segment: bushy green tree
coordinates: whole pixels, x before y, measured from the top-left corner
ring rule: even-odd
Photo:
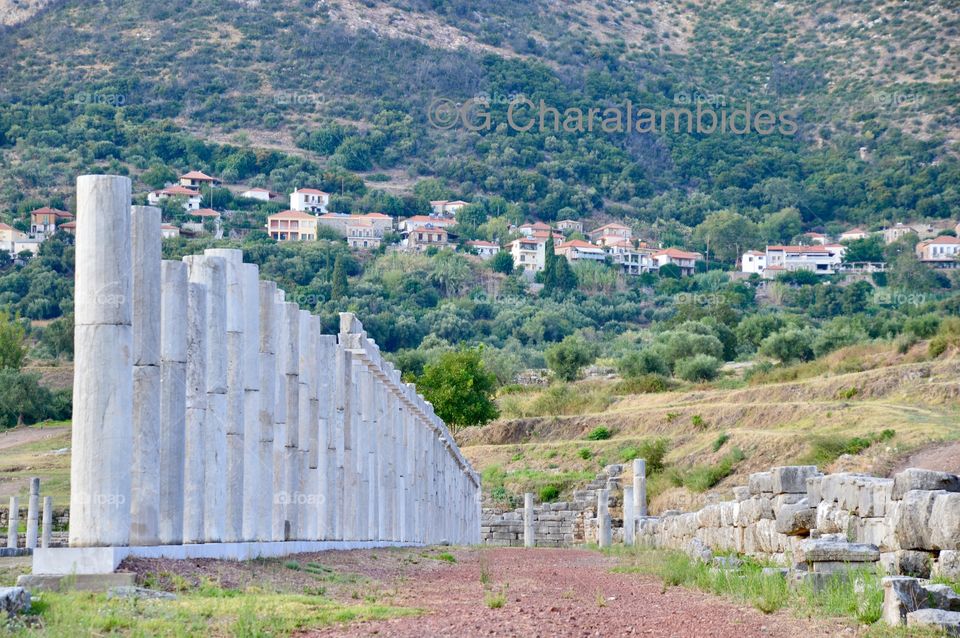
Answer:
[[[694,356],[677,361],[675,366],[676,376],[688,381],[695,382],[709,381],[714,379],[718,375],[721,364],[721,361],[715,357],[704,354],[699,354]]]
[[[512,275],[514,268],[513,258],[510,252],[502,250],[494,255],[489,263],[492,270],[506,275]]]
[[[12,318],[8,313],[0,312],[0,369],[20,370],[27,356],[27,350],[24,326],[18,321]]]
[[[331,300],[338,301],[346,297],[349,293],[347,274],[343,256],[338,254],[335,260],[332,278]]]
[[[815,337],[810,330],[793,328],[788,329],[772,334],[763,341],[759,350],[762,355],[778,359],[783,363],[789,363],[795,361],[808,361],[814,357],[813,345]]]
[[[655,349],[649,347],[626,354],[618,363],[618,370],[623,377],[632,379],[641,377],[648,374],[655,374],[668,375],[670,371],[668,366],[662,354]]]
[[[594,360],[595,356],[593,351],[583,339],[575,335],[571,335],[566,337],[560,342],[548,347],[544,354],[548,367],[557,377],[565,381],[574,381],[579,375],[580,369]]]
[[[463,427],[484,424],[498,417],[498,411],[493,400],[496,389],[496,377],[486,369],[479,349],[463,349],[442,354],[436,361],[425,365],[423,374],[417,381],[418,388],[423,392],[425,398],[433,404],[437,413],[454,431]]]

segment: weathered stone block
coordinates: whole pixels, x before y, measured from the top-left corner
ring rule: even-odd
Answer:
[[[960,580],[960,551],[954,550],[942,550],[935,564],[934,572],[936,576],[955,581]]]
[[[810,507],[816,508],[822,499],[821,498],[821,487],[823,476],[821,475],[814,476],[811,476],[806,479],[806,488],[807,500]]]
[[[901,500],[910,490],[926,490],[930,491],[939,490],[951,492],[960,492],[960,476],[950,473],[910,468],[894,476],[894,482],[891,497],[895,500]]]
[[[908,614],[926,605],[926,596],[918,579],[910,577],[892,576],[883,578],[884,600],[882,612],[882,617],[886,624],[893,626],[901,625],[906,623]]]
[[[953,612],[936,609],[919,609],[919,610],[911,612],[906,615],[906,623],[908,627],[931,627],[939,629],[949,636],[960,636],[960,612]]]
[[[817,515],[817,510],[808,506],[807,498],[805,498],[794,504],[782,506],[777,512],[776,519],[776,530],[780,533],[790,535],[805,535],[812,529],[816,527]]]
[[[31,605],[31,593],[22,587],[0,587],[0,612],[5,612],[8,617],[29,610]]]
[[[882,552],[880,562],[887,574],[921,578],[930,578],[933,555],[931,553],[914,550],[897,550],[899,551]]]
[[[821,475],[816,466],[810,466],[786,466],[773,468],[772,473],[772,491],[775,495],[787,493],[798,494],[806,494],[806,479],[812,476]]]
[[[773,490],[773,477],[771,472],[761,472],[757,473],[754,473],[749,476],[748,483],[749,492],[753,495],[759,495],[765,493],[771,493]]]
[[[800,561],[809,563],[820,562],[875,562],[879,560],[879,549],[874,545],[841,542],[829,540],[818,539],[803,541],[799,546],[800,556]]]

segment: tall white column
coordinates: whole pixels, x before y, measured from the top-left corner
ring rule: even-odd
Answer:
[[[257,438],[258,470],[254,488],[257,499],[254,509],[256,518],[256,540],[267,541],[272,539],[272,523],[274,503],[274,452],[275,408],[277,401],[277,355],[278,319],[276,298],[277,288],[274,282],[260,281],[259,286],[259,350],[260,396]]]
[[[317,361],[318,359],[320,409],[318,443],[318,492],[320,499],[318,538],[324,540],[336,538],[336,528],[337,496],[336,492],[337,450],[335,418],[336,414],[335,397],[335,381],[336,337],[332,335],[320,335],[318,340]]]
[[[242,267],[242,251],[234,249],[207,249],[204,255],[223,258],[225,268],[226,374],[226,419],[224,423],[225,442],[225,472],[226,486],[230,486],[223,494],[224,521],[221,530],[221,541],[226,542],[239,542],[243,535],[244,436],[245,422],[244,414],[245,386],[244,372],[245,326],[245,300],[243,294]]]
[[[35,549],[37,545],[39,522],[40,490],[40,479],[33,476],[30,480],[26,535],[26,548]]]
[[[315,407],[312,394],[315,353],[311,352],[311,314],[305,310],[298,310],[299,327],[298,332],[299,339],[298,352],[298,411],[299,419],[295,460],[297,468],[294,505],[296,510],[294,537],[300,540],[310,539],[311,519],[315,518],[311,512],[312,483],[309,468],[311,451],[311,444],[316,426],[313,412]]]
[[[321,370],[325,365],[320,358],[320,347],[322,327],[320,317],[308,313],[309,338],[306,362],[310,372],[308,385],[310,416],[306,433],[308,441],[306,471],[308,479],[304,482],[307,501],[304,512],[305,520],[302,526],[306,540],[319,540],[320,536],[320,523],[322,508],[321,478],[320,457],[326,453],[326,439],[321,439],[322,416],[321,395]]]
[[[161,338],[161,212],[159,208],[146,206],[133,206],[131,211],[132,257],[132,309],[134,382],[133,405],[133,445],[130,544],[135,545],[154,545],[159,544],[161,404],[161,383],[160,360]]]
[[[43,502],[41,548],[46,549],[50,547],[52,536],[52,496],[44,496]]]
[[[204,502],[204,542],[222,542],[226,515],[226,494],[228,490],[227,471],[227,334],[226,265],[223,258],[209,255],[183,257],[189,268],[189,280],[206,286],[206,385],[207,401],[205,417]]]
[[[605,488],[598,491],[597,516],[598,545],[602,548],[610,547],[611,543],[611,523],[608,506],[609,494],[609,490]]]
[[[241,539],[245,541],[259,540],[258,527],[262,514],[259,510],[260,495],[264,488],[260,451],[261,395],[260,353],[261,337],[260,322],[261,304],[259,270],[256,265],[243,263],[241,267],[241,281],[243,304],[243,348],[241,352],[243,384],[243,471]]]
[[[285,384],[286,424],[283,458],[284,481],[283,492],[286,499],[284,533],[286,539],[295,539],[298,526],[298,508],[296,503],[298,494],[300,461],[298,448],[300,415],[299,402],[299,357],[300,311],[297,304],[288,302],[285,306],[285,316],[288,338],[286,342],[281,344],[281,348],[287,351],[284,357],[286,379]]]
[[[11,496],[9,502],[8,519],[7,548],[18,548],[19,511],[19,500],[17,496]]]
[[[528,492],[524,494],[524,511],[523,515],[524,547],[535,547],[534,503],[533,500],[533,494]]]
[[[341,329],[339,336],[337,364],[337,397],[339,402],[338,415],[340,430],[338,434],[342,447],[342,453],[338,459],[340,465],[338,484],[338,499],[340,507],[339,515],[341,536],[344,540],[357,540],[357,493],[354,451],[353,446],[353,431],[355,427],[353,416],[354,390],[352,379],[352,355],[347,351],[345,341],[350,336]]]
[[[633,462],[634,480],[634,493],[633,497],[634,501],[634,510],[635,516],[642,518],[647,516],[646,481],[646,464],[644,459],[635,459]]]
[[[631,546],[635,544],[635,539],[636,521],[634,505],[634,488],[626,485],[623,489],[623,514],[624,536],[624,545]]]
[[[75,263],[75,364],[71,453],[70,546],[126,546],[130,539],[131,473],[133,454],[133,371],[130,208],[131,186],[129,177],[86,175],[77,178],[77,221]]]
[[[277,290],[275,308],[277,334],[276,377],[276,394],[274,410],[275,423],[273,449],[274,474],[273,480],[272,537],[273,541],[282,541],[286,539],[287,503],[288,498],[285,493],[287,425],[287,371],[290,352],[289,342],[291,338],[283,290]]]
[[[165,260],[161,263],[160,326],[160,416],[159,457],[159,520],[158,535],[160,544],[179,544],[183,542],[186,411],[188,337],[184,312],[189,313],[187,268],[184,262]]]
[[[186,396],[185,403],[183,458],[183,525],[182,538],[184,543],[200,543],[204,541],[205,517],[207,442],[206,424],[207,420],[207,288],[203,284],[192,282],[187,284],[186,320],[187,358],[185,373]]]

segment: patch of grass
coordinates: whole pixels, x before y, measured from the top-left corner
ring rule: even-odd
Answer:
[[[628,446],[620,450],[619,458],[622,463],[627,463],[637,458],[646,460],[647,475],[662,471],[664,465],[663,461],[669,447],[669,439],[662,437],[645,440],[635,445]]]
[[[712,444],[712,450],[715,452],[719,451],[728,440],[729,442],[730,436],[728,433],[721,433],[714,441]]]
[[[457,558],[450,553],[445,552],[440,554],[436,556],[436,559],[447,562],[452,563],[457,563]]]
[[[581,448],[578,452],[579,457],[584,460],[588,460],[592,457],[593,453],[589,448]]]
[[[734,471],[736,465],[744,459],[745,455],[740,448],[734,448],[731,452],[724,456],[719,462],[712,464],[697,465],[687,469],[671,468],[668,474],[676,487],[685,487],[695,492],[703,492],[715,486]]]
[[[701,431],[706,429],[707,425],[705,421],[701,415],[698,414],[691,417],[691,424],[696,430]]]
[[[895,430],[885,429],[880,432],[864,436],[847,437],[840,435],[823,435],[811,437],[810,442],[810,450],[804,458],[804,462],[822,467],[832,462],[844,454],[856,455],[864,451],[876,443],[889,441],[894,438],[896,434]]]
[[[556,500],[560,497],[561,489],[556,485],[548,485],[540,488],[538,495],[540,502],[551,502]]]
[[[498,609],[504,607],[507,601],[507,585],[504,585],[499,592],[487,592],[484,597],[484,601],[487,607],[491,609]]]
[[[595,428],[584,437],[588,440],[598,441],[601,440],[606,440],[612,437],[612,431],[608,428],[604,426],[600,426]]]

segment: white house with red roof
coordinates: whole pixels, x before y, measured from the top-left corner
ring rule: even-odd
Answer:
[[[202,202],[202,196],[200,192],[194,189],[179,185],[174,185],[155,191],[148,194],[148,201],[150,205],[157,205],[162,201],[169,198],[184,198],[183,208],[188,211],[200,209]]]
[[[563,256],[570,262],[585,261],[604,262],[607,256],[606,252],[600,247],[583,240],[573,240],[561,243],[555,246],[555,254]]]
[[[915,248],[918,259],[923,263],[938,268],[955,268],[960,267],[960,239],[954,236],[943,235],[935,238],[918,242]]]
[[[0,222],[0,250],[6,251],[14,256],[18,251],[16,249],[18,243],[28,239],[28,235],[2,222]]]
[[[70,222],[74,220],[74,215],[69,212],[45,206],[34,210],[30,212],[31,222],[31,234],[43,239],[47,235],[53,234],[61,224]]]
[[[632,239],[632,230],[627,226],[617,223],[610,223],[593,230],[589,232],[590,239],[597,243],[605,243],[606,238],[624,239],[628,240]]]
[[[258,187],[253,187],[240,193],[240,197],[251,199],[255,199],[261,201],[268,202],[279,197],[280,195],[271,191],[270,190]]]
[[[483,260],[489,259],[500,252],[500,245],[496,243],[482,240],[473,240],[466,242],[466,245],[472,249]]]
[[[532,237],[538,234],[544,234],[552,231],[551,226],[543,222],[525,223],[518,228],[519,233],[525,237]]]
[[[766,267],[766,252],[751,250],[744,253],[741,258],[741,272],[752,274],[763,274]]]
[[[608,241],[603,244],[603,250],[612,258],[614,262],[620,265],[624,273],[630,275],[639,275],[655,268],[652,256],[656,251],[645,247],[635,248],[630,240],[607,237]]]
[[[571,220],[567,219],[556,222],[556,229],[564,233],[583,232],[583,222],[576,220]]]
[[[546,237],[522,237],[513,241],[508,245],[514,263],[514,267],[518,269],[522,267],[525,271],[535,273],[543,270],[546,262],[546,253],[545,249],[546,241]]]
[[[703,255],[697,252],[685,251],[674,247],[656,251],[651,256],[658,269],[668,265],[674,265],[679,268],[682,276],[688,276],[695,273],[696,261],[703,261]]]
[[[812,244],[819,245],[825,245],[828,239],[826,235],[822,233],[814,232],[807,232],[802,235]]]
[[[190,171],[180,176],[178,181],[179,185],[196,190],[203,186],[220,186],[221,180],[207,175],[200,171]]]
[[[180,229],[172,224],[165,223],[161,225],[161,238],[166,239],[176,238],[180,236]]]
[[[309,188],[299,188],[290,194],[290,209],[296,211],[308,212],[326,214],[330,197],[329,193],[317,189]]]
[[[456,225],[456,221],[437,216],[416,215],[405,219],[400,222],[399,227],[401,231],[408,232],[418,229],[425,228],[442,228],[446,229]]]
[[[839,237],[840,241],[850,241],[864,239],[870,236],[872,234],[859,227],[855,227],[841,233]]]
[[[844,247],[837,245],[813,246],[793,246],[775,245],[766,247],[764,275],[769,277],[771,267],[778,267],[784,271],[793,272],[804,270],[821,275],[831,275],[838,271],[843,259]]]

